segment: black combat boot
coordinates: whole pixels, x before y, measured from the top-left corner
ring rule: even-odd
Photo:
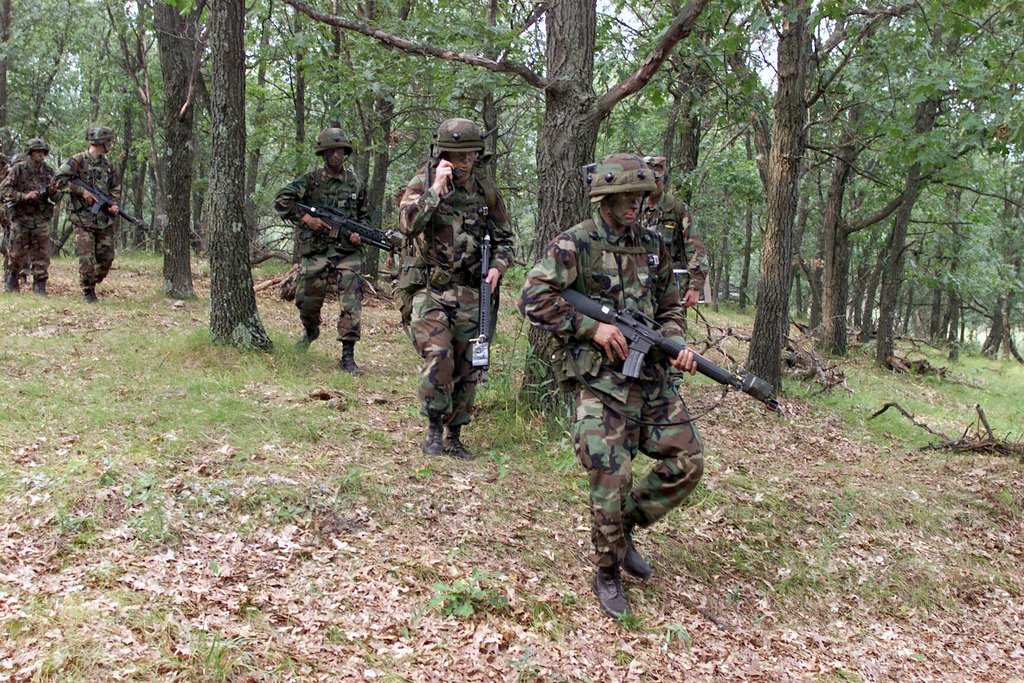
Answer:
[[[343,341],[343,351],[340,366],[342,370],[354,375],[364,375],[363,371],[356,363],[354,359],[354,341]]]
[[[652,569],[650,565],[637,550],[633,541],[632,536],[636,523],[633,519],[627,517],[623,519],[622,527],[627,547],[627,551],[623,563],[622,568],[626,570],[631,575],[642,580],[648,579],[652,573]]]
[[[618,567],[599,567],[593,582],[593,589],[598,598],[601,608],[610,616],[617,618],[624,616],[632,616],[630,605],[622,587],[620,571]]]
[[[444,441],[444,453],[461,460],[472,460],[474,457],[460,438],[461,426],[449,426],[447,434]]]
[[[430,418],[429,422],[427,435],[422,445],[422,450],[424,454],[431,455],[438,455],[444,453],[444,448],[442,441],[444,430],[443,425],[440,419]]]
[[[33,282],[33,292],[40,295],[45,297],[48,296],[46,289],[46,278],[35,278]]]
[[[84,302],[89,303],[95,303],[99,301],[95,293],[95,287],[87,287],[83,289],[84,293]]]
[[[305,351],[309,348],[310,344],[318,338],[320,334],[320,329],[319,325],[314,325],[310,326],[305,326],[304,336],[299,339],[296,343],[294,349],[297,352]]]
[[[4,288],[5,292],[20,292],[20,287],[18,278],[18,274],[12,272],[7,275],[4,280]]]

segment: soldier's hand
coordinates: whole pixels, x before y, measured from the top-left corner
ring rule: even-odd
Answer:
[[[615,326],[607,323],[599,322],[597,330],[594,336],[594,341],[605,350],[607,356],[610,362],[616,362],[616,355],[623,360],[628,356],[628,343],[625,337],[619,329]]]
[[[114,215],[118,215],[119,213],[119,206],[115,205],[111,205],[108,210],[110,214]]]
[[[300,220],[304,224],[308,226],[315,231],[318,232],[329,230],[329,226],[323,221],[321,219],[310,214],[304,214]]]
[[[444,195],[453,175],[453,165],[448,160],[444,159],[438,163],[431,188],[440,196]]]
[[[501,276],[500,272],[497,268],[491,267],[488,271],[485,281],[491,286],[492,290],[495,288]]]
[[[91,204],[96,203],[96,199],[94,195],[88,190],[83,190],[83,194],[82,196],[85,201],[86,202]]]
[[[700,291],[697,290],[687,289],[682,299],[683,306],[688,308],[694,306],[698,303]]]
[[[349,236],[349,241],[353,244],[357,246],[361,245],[362,241],[361,237],[358,233],[352,232]]]
[[[39,196],[39,192],[33,190],[25,194],[25,201],[32,201],[36,200]]]
[[[675,368],[681,371],[690,373],[691,375],[695,373],[697,366],[694,354],[689,348],[683,348],[676,357],[670,361]]]

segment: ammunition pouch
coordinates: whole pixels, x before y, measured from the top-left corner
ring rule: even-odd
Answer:
[[[330,245],[329,231],[325,230],[320,232],[315,231],[301,222],[296,227],[296,237],[299,255],[303,257],[313,254],[326,251]]]
[[[556,338],[555,348],[550,357],[552,369],[560,390],[564,392],[572,392],[580,382],[585,383],[587,377],[595,377],[599,372],[603,363],[601,351],[595,344],[589,342],[576,340],[567,341],[561,338]]]

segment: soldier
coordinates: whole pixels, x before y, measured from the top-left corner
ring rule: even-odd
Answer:
[[[648,527],[684,501],[699,483],[703,471],[702,444],[684,403],[667,376],[665,367],[649,355],[637,379],[628,378],[622,371],[629,345],[619,328],[581,315],[559,295],[572,288],[617,311],[629,305],[657,321],[663,334],[681,343],[684,313],[668,250],[661,236],[639,225],[642,201],[657,188],[650,170],[637,156],[614,153],[592,169],[589,196],[598,206],[597,216],[558,234],[526,276],[519,307],[530,323],[556,335],[552,366],[560,385],[575,394],[575,417],[572,429],[576,454],[589,475],[593,552],[591,559],[598,568],[592,585],[602,609],[614,618],[632,613],[622,586],[620,568],[641,579],[649,578],[652,568],[635,547],[632,534],[637,527]],[[634,486],[631,465],[638,450],[658,461],[648,476]],[[675,369],[692,374],[697,367],[692,352],[687,348],[669,361]]]
[[[19,291],[19,275],[25,264],[31,264],[33,279],[33,291],[45,296],[49,262],[49,225],[54,213],[54,207],[50,199],[58,194],[52,186],[54,171],[44,160],[50,151],[48,146],[41,138],[32,138],[27,142],[25,150],[26,158],[13,166],[0,186],[0,194],[11,209],[11,243],[10,267],[5,283],[5,291]]]
[[[349,137],[338,127],[332,126],[321,131],[315,144],[315,154],[323,158],[323,166],[301,176],[282,188],[275,197],[275,208],[281,216],[295,224],[301,268],[296,284],[295,304],[299,310],[304,333],[295,346],[296,350],[304,350],[320,336],[321,311],[330,281],[336,279],[340,308],[337,330],[343,349],[340,367],[343,371],[356,375],[364,374],[354,360],[354,347],[361,334],[361,307],[363,293],[361,237],[353,233],[339,242],[328,237],[329,226],[319,218],[299,210],[295,205],[301,203],[315,207],[336,209],[351,219],[366,223],[369,219],[366,187],[343,164],[354,149]]]
[[[470,420],[481,370],[473,367],[470,341],[479,334],[479,289],[481,282],[481,248],[485,235],[490,234],[493,256],[485,279],[495,292],[499,281],[513,261],[512,242],[505,205],[495,186],[476,165],[484,146],[483,137],[475,122],[455,117],[441,123],[425,171],[411,179],[399,204],[399,230],[414,246],[416,257],[403,265],[400,286],[412,294],[410,331],[416,349],[423,359],[418,390],[421,412],[428,419],[428,433],[422,445],[423,454],[445,454],[468,461],[474,457],[461,439],[461,430]]]
[[[654,173],[657,188],[648,198],[643,207],[642,223],[645,228],[655,230],[661,234],[669,247],[674,269],[679,276],[680,286],[684,293],[682,298],[684,306],[688,308],[696,305],[702,292],[709,267],[705,246],[691,210],[686,203],[667,192],[668,176],[665,156],[649,156],[642,159]]]
[[[107,156],[113,144],[113,131],[105,126],[95,126],[87,129],[86,138],[89,144],[87,151],[75,154],[59,167],[54,182],[56,188],[70,197],[70,218],[75,234],[75,245],[79,260],[79,277],[86,304],[98,302],[95,290],[96,286],[103,281],[110,271],[115,255],[114,229],[121,199],[121,184],[119,175]],[[90,191],[70,181],[79,180],[105,194],[114,203],[107,210],[92,213],[91,209],[97,199]]]
[[[9,273],[9,262],[10,258],[9,243],[11,238],[10,231],[10,217],[8,208],[6,202],[0,202],[0,232],[0,253],[3,259],[3,279],[6,286]],[[0,149],[0,181],[6,178],[11,162],[7,155]]]

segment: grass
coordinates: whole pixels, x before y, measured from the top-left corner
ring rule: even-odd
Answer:
[[[873,680],[862,655],[869,650],[900,680],[941,680],[954,671],[977,679],[959,663],[976,660],[1012,681],[1013,624],[1024,592],[1019,571],[1024,480],[1019,460],[918,450],[936,439],[892,411],[868,422],[870,414],[894,399],[924,423],[957,437],[974,421],[979,403],[997,435],[1020,441],[1024,372],[1019,365],[962,355],[954,365],[929,346],[900,351],[949,368],[945,379],[898,376],[873,368],[868,347],[834,360],[850,387],[826,393],[787,378],[783,415],[768,414],[746,396],[732,395],[699,422],[707,446],[705,478],[690,502],[638,538],[657,573],[647,584],[626,580],[636,617],[618,625],[602,616],[591,595],[586,485],[573,451],[566,416],[545,417],[517,400],[526,337],[518,313],[504,311],[491,368],[466,439],[479,456],[472,464],[423,456],[415,390],[418,359],[386,304],[368,301],[357,358],[368,374],[355,379],[336,368],[341,346],[326,334],[305,354],[292,351],[300,328],[293,305],[264,293],[258,305],[275,347],[270,353],[246,353],[209,344],[205,266],[195,266],[199,299],[177,303],[159,296],[160,260],[122,255],[94,307],[79,301],[70,258],[54,262],[50,297],[0,296],[0,391],[4,397],[0,444],[0,642],[0,680],[165,680],[201,681],[298,680],[413,680],[477,669],[484,679],[587,681],[630,670],[630,680],[667,680],[656,672],[685,670],[696,680],[725,680],[733,661],[771,675],[815,666],[821,680]],[[698,380],[682,386],[695,413],[718,402],[719,392]],[[708,316],[715,326],[741,328],[751,319],[725,310]],[[943,623],[970,637],[943,640]],[[637,477],[651,466],[641,457]]]

